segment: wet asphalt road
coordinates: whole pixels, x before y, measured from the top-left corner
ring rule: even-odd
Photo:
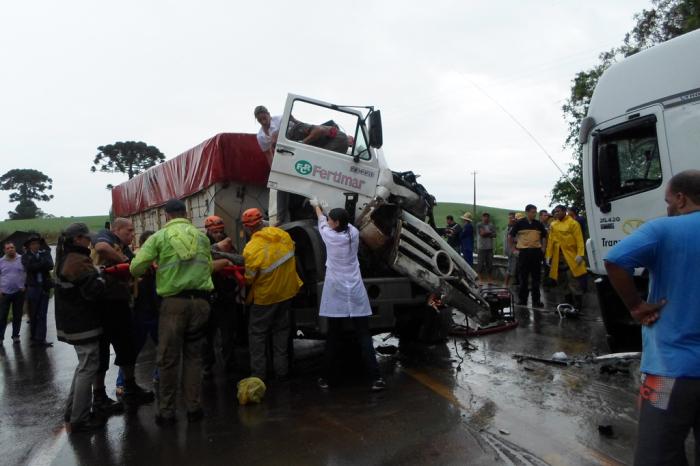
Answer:
[[[513,352],[548,358],[559,350],[574,358],[606,352],[603,327],[591,296],[586,296],[587,312],[580,320],[561,319],[552,310],[557,297],[545,294],[546,310],[517,307],[518,329],[468,340],[453,337],[445,344],[409,347],[380,359],[389,387],[384,393],[372,394],[362,377],[349,376],[344,385],[324,393],[315,386],[316,369],[322,344],[306,341],[297,342],[299,353],[298,372],[291,381],[271,386],[262,405],[238,406],[235,382],[220,375],[204,385],[203,394],[206,417],[202,423],[188,425],[183,415],[175,428],[162,429],[153,424],[154,406],[110,419],[104,432],[68,436],[62,428],[62,410],[76,360],[72,347],[59,343],[47,350],[30,348],[24,326],[21,345],[14,345],[6,338],[0,352],[0,448],[3,465],[78,465],[231,464],[259,465],[432,464],[550,464],[554,465],[629,464],[632,458],[636,417],[635,403],[638,386],[638,365],[633,363],[628,374],[601,375],[599,363],[585,363],[564,367],[513,360]],[[139,381],[149,381],[155,354],[151,346],[142,355],[137,369]],[[600,436],[598,425],[612,425],[613,437]],[[375,345],[397,344],[396,339],[376,336]],[[113,368],[107,375],[108,385],[113,385],[117,373]],[[49,338],[55,341],[55,329],[51,318]]]

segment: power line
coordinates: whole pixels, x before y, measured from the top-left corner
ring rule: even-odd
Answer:
[[[519,120],[494,98],[470,79],[466,78],[469,83],[500,108],[511,120],[517,124],[544,153],[561,174],[569,183],[577,193],[579,191],[569,178],[556,162],[553,158],[540,142],[535,137]]]

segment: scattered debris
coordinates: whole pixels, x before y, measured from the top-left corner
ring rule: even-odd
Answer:
[[[520,354],[514,354],[513,357],[519,363],[526,361],[532,361],[561,366],[569,366],[569,360],[561,360],[549,359],[541,358],[533,356]]]
[[[602,361],[614,359],[641,359],[641,352],[623,352],[621,353],[613,353],[605,355],[595,357],[594,360],[597,361]]]
[[[600,425],[599,424],[598,429],[599,434],[603,436],[608,438],[612,438],[614,435],[613,426],[611,425]]]
[[[568,361],[569,359],[565,352],[557,352],[553,354],[551,359],[557,361]]]
[[[503,435],[510,435],[510,432],[504,429],[499,429],[499,432]]]
[[[564,303],[557,306],[556,311],[560,318],[567,317],[580,317],[580,311],[570,304]]]

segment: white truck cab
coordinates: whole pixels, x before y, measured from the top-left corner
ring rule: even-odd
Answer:
[[[667,182],[674,174],[690,168],[700,168],[700,62],[697,58],[700,51],[700,31],[694,31],[636,54],[609,68],[601,77],[594,91],[586,118],[582,121],[579,139],[583,146],[583,182],[590,237],[586,244],[591,271],[600,276],[596,281],[601,310],[612,350],[637,349],[641,346],[640,332],[605,277],[604,259],[609,249],[648,220],[666,215],[664,192]],[[646,293],[646,277],[643,270],[637,270],[640,292]]]

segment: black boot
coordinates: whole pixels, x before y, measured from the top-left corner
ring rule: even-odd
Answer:
[[[574,305],[574,298],[573,294],[569,293],[567,293],[564,297],[564,303]]]
[[[136,384],[135,380],[125,380],[125,384],[123,398],[124,403],[131,406],[137,406],[150,403],[154,401],[155,397],[153,391],[146,390]]]
[[[577,295],[575,296],[574,297],[574,306],[580,313],[583,309],[583,296],[581,295]]]
[[[117,414],[123,413],[124,407],[122,403],[108,397],[104,388],[93,390],[93,413],[99,416],[106,417]]]

